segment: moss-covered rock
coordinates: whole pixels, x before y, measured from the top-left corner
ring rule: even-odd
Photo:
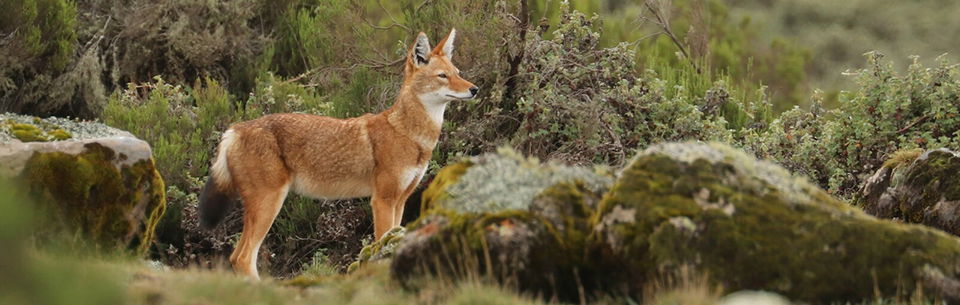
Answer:
[[[632,283],[640,285],[665,273],[692,267],[732,290],[746,289],[776,291],[792,299],[816,303],[860,300],[878,296],[894,296],[899,292],[923,289],[927,294],[956,300],[960,295],[955,289],[960,273],[960,239],[922,226],[901,224],[877,219],[839,201],[817,187],[773,164],[755,159],[722,144],[672,143],[653,146],[637,156],[621,173],[617,182],[601,203],[598,225],[605,244],[628,262],[621,271],[632,276]]]
[[[723,144],[671,143],[654,146],[636,156],[609,187],[610,176],[582,168],[561,167],[555,164],[539,165],[508,152],[470,159],[442,170],[423,198],[427,210],[402,239],[392,261],[392,275],[405,285],[415,287],[424,273],[444,279],[485,275],[537,295],[575,302],[584,297],[627,294],[638,297],[651,283],[693,270],[729,290],[760,290],[776,292],[795,300],[819,304],[861,300],[923,290],[925,295],[960,301],[960,239],[930,228],[880,220],[836,199],[818,187],[770,163],[757,160]]]
[[[409,229],[396,251],[392,263],[393,275],[407,286],[416,286],[418,277],[427,274],[452,278],[488,275],[526,290],[567,300],[579,300],[578,282],[584,287],[596,288],[599,284],[594,282],[580,282],[580,278],[600,278],[591,273],[606,270],[590,258],[593,253],[585,246],[593,231],[592,220],[602,194],[612,182],[612,176],[601,169],[569,167],[556,164],[541,164],[533,159],[527,159],[510,150],[502,150],[497,154],[488,154],[449,166],[440,172],[423,197],[425,212]]]
[[[145,252],[153,239],[154,229],[165,209],[164,183],[155,167],[150,148],[146,142],[136,139],[121,131],[113,131],[101,138],[73,139],[51,142],[25,142],[14,139],[0,142],[0,176],[12,178],[22,185],[21,192],[29,194],[49,218],[39,220],[45,223],[38,227],[37,237],[41,240],[66,232],[93,241],[99,246],[109,248],[128,247],[141,254]],[[86,130],[103,129],[103,125],[96,127],[85,126]],[[74,127],[85,125],[97,123],[76,123]],[[56,130],[69,131],[54,128],[53,137],[58,137]]]
[[[960,235],[960,175],[960,153],[944,149],[924,151],[918,150],[903,151],[893,155],[872,177],[867,180],[855,197],[854,203],[868,213],[881,218],[894,219],[910,223],[917,223],[935,227],[956,235]]]
[[[406,233],[406,229],[403,227],[396,227],[385,233],[383,237],[379,240],[363,247],[357,257],[357,260],[349,265],[347,271],[352,272],[358,269],[362,266],[372,262],[381,261],[392,257],[401,240]]]

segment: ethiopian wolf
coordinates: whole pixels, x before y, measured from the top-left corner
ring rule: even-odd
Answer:
[[[378,114],[367,114],[356,118],[342,119],[304,114],[274,114],[232,125],[222,136],[209,178],[200,196],[201,225],[206,228],[215,227],[224,217],[233,200],[240,199],[244,206],[243,229],[240,240],[230,258],[235,271],[259,280],[256,264],[258,251],[289,191],[316,198],[334,199],[339,198],[371,197],[375,239],[379,238],[391,228],[399,226],[405,202],[424,175],[440,134],[444,111],[449,101],[474,98],[479,90],[474,84],[460,77],[459,71],[451,62],[456,31],[452,30],[432,51],[425,33],[419,34],[406,59],[403,83],[394,106]]]

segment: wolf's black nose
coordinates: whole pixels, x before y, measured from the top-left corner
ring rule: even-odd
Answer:
[[[469,90],[472,95],[476,96],[479,90],[479,88],[475,86],[473,88],[472,86]]]

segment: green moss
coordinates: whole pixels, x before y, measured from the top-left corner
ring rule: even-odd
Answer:
[[[363,247],[358,255],[357,260],[349,265],[347,271],[349,272],[353,272],[362,266],[370,262],[391,257],[405,234],[406,234],[406,229],[402,227],[396,227],[385,233],[383,237],[379,240]]]
[[[153,237],[154,229],[165,209],[164,184],[152,160],[142,160],[130,165],[123,165],[118,169],[113,163],[116,154],[111,149],[95,143],[86,144],[84,153],[72,155],[59,152],[36,153],[28,160],[20,177],[26,184],[37,202],[43,203],[42,208],[49,211],[52,217],[49,221],[48,231],[81,232],[99,245],[107,247],[128,246],[140,254],[145,253]],[[130,213],[143,213],[143,220],[132,221]]]
[[[884,162],[882,167],[887,168],[894,168],[911,163],[919,157],[923,153],[923,149],[917,148],[913,149],[900,150],[893,153],[888,160]]]
[[[282,282],[283,285],[288,286],[303,288],[313,287],[316,286],[333,283],[336,283],[339,278],[332,276],[312,276],[300,275],[293,278]]]
[[[462,209],[462,205],[518,197],[511,193],[497,197],[488,194],[511,192],[502,184],[520,188],[556,180],[557,171],[543,170],[553,165],[517,166],[539,175],[528,175],[539,182],[510,182],[516,171],[491,164],[527,164],[502,162],[504,156],[474,158],[469,169],[448,169],[449,176],[437,181],[432,208],[412,225],[392,261],[393,275],[405,286],[416,287],[418,275],[431,274],[457,278],[486,275],[518,286],[521,290],[566,301],[578,301],[580,288],[588,295],[642,295],[648,283],[691,269],[730,290],[773,290],[797,300],[814,303],[856,301],[876,297],[896,297],[897,293],[921,287],[927,295],[940,295],[930,280],[934,274],[951,281],[960,273],[960,241],[931,229],[877,220],[836,199],[810,183],[774,165],[757,160],[722,144],[675,143],[654,146],[634,159],[609,192],[598,191],[578,179],[547,183],[529,202],[512,203],[501,209]],[[486,180],[475,178],[476,171],[487,166],[502,170],[484,170]],[[460,192],[465,182],[486,192]]]
[[[2,127],[7,127],[11,135],[15,138],[23,142],[44,142],[70,139],[72,135],[58,126],[46,123],[38,118],[34,118],[34,124],[22,123],[18,123],[12,120],[8,120],[4,122]]]
[[[10,125],[11,130],[22,130],[36,132],[41,132],[41,130],[35,126],[34,125],[21,123],[8,122]]]
[[[43,131],[35,126],[27,124],[14,123],[10,125],[10,129],[13,136],[19,140],[23,142],[45,142],[48,140]]]
[[[62,129],[58,129],[60,128],[48,132],[48,135],[52,137],[55,140],[66,140],[72,138],[72,135],[68,132]]]
[[[796,300],[819,303],[861,300],[877,296],[896,296],[898,292],[914,290],[924,279],[921,270],[930,266],[954,279],[960,269],[960,240],[927,228],[877,220],[845,205],[819,189],[807,190],[807,196],[798,197],[790,190],[805,189],[803,185],[774,185],[779,181],[790,184],[790,177],[744,175],[751,167],[767,167],[763,162],[745,158],[742,153],[712,145],[680,144],[694,153],[687,157],[663,153],[674,150],[654,148],[638,157],[622,173],[617,183],[601,203],[601,213],[606,216],[618,211],[632,210],[636,217],[604,222],[603,238],[620,256],[629,258],[628,273],[637,275],[632,282],[641,283],[649,281],[650,276],[692,267],[731,290],[749,289],[775,291]]]

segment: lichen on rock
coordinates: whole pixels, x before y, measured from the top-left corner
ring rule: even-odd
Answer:
[[[772,164],[757,160],[723,144],[669,143],[653,146],[637,156],[621,173],[617,182],[601,203],[600,214],[604,215],[627,210],[636,210],[633,221],[618,221],[603,225],[600,234],[617,255],[629,259],[624,272],[635,275],[634,283],[643,283],[658,275],[682,268],[693,267],[731,290],[747,289],[775,291],[796,300],[818,303],[862,300],[880,295],[889,297],[921,287],[930,295],[951,297],[935,290],[922,274],[931,274],[930,270],[937,270],[943,279],[956,279],[960,272],[960,240],[937,231],[918,226],[900,224],[876,219],[832,197],[824,191]],[[704,202],[732,204],[732,213],[726,209]]]
[[[483,274],[516,284],[522,289],[572,300],[578,299],[577,278],[599,278],[590,273],[605,270],[592,260],[588,244],[594,229],[594,215],[602,194],[612,182],[612,175],[601,169],[575,168],[552,163],[542,164],[533,159],[527,159],[508,149],[501,149],[498,154],[490,154],[472,158],[450,166],[441,171],[424,194],[425,213],[410,227],[396,251],[391,266],[393,275],[407,286],[415,286],[419,277],[426,274],[454,277],[466,277]],[[600,283],[588,282],[581,285],[593,288]]]
[[[120,136],[98,137],[82,130],[79,134],[90,138],[73,137],[64,141],[42,142],[24,142],[10,137],[0,143],[0,177],[8,177],[22,185],[21,191],[30,196],[49,217],[41,219],[44,223],[37,232],[38,239],[42,240],[65,232],[96,243],[99,247],[114,248],[129,248],[140,254],[145,253],[153,239],[154,229],[165,209],[165,191],[163,181],[155,166],[149,145],[144,141],[134,138],[127,133],[92,122],[74,122],[72,126],[86,130],[109,130],[104,134]],[[56,138],[59,128],[45,133]],[[36,119],[36,125],[46,120]]]
[[[872,176],[866,181],[854,198],[854,204],[863,208],[867,213],[882,218],[894,219],[910,223],[919,223],[940,229],[956,235],[960,235],[960,179],[957,175],[960,170],[960,153],[945,149],[927,150],[911,150],[896,153]]]
[[[656,144],[636,156],[617,176],[612,186],[592,187],[588,181],[603,181],[612,176],[590,176],[591,170],[551,170],[555,165],[536,166],[508,153],[473,158],[442,170],[422,200],[430,207],[409,229],[397,248],[391,266],[392,273],[404,286],[415,287],[423,274],[452,278],[488,275],[537,295],[572,302],[598,295],[641,295],[651,282],[693,270],[726,289],[772,291],[799,301],[813,303],[857,302],[878,297],[895,297],[905,291],[917,291],[946,300],[960,301],[952,288],[960,285],[960,239],[926,227],[880,220],[831,196],[827,192],[771,163],[760,161],[722,143],[690,143]],[[574,172],[587,179],[558,179],[559,174]],[[517,182],[517,176],[539,181]],[[516,192],[513,187],[537,189]]]
[[[594,168],[574,167],[551,163],[541,164],[536,158],[527,158],[509,148],[500,148],[497,153],[479,156],[444,169],[436,178],[438,182],[433,184],[424,192],[424,207],[437,207],[461,213],[482,213],[512,210],[526,210],[535,197],[547,188],[559,183],[578,181],[589,189],[597,191],[606,189],[612,182],[612,176],[607,169],[600,167]]]
[[[125,137],[135,137],[128,132],[110,127],[101,123],[54,117],[41,118],[11,113],[1,113],[0,118],[0,143],[8,143],[15,140],[23,142],[38,142],[61,141],[71,139],[87,139],[124,136]]]

